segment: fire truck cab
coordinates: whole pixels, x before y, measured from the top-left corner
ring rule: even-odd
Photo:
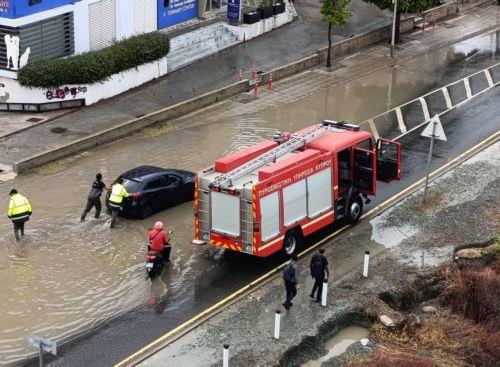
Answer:
[[[326,120],[295,133],[277,133],[272,140],[267,140],[217,160],[214,165],[199,172],[196,177],[194,210],[195,220],[195,240],[231,250],[262,257],[281,251],[290,256],[297,250],[299,242],[305,237],[343,217],[353,223],[359,219],[363,210],[363,199],[369,203],[368,196],[376,195],[376,181],[388,182],[401,179],[401,148],[400,143],[382,139],[375,142],[371,134],[351,124]]]

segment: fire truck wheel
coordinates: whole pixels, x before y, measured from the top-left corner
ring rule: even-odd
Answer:
[[[293,255],[296,251],[301,239],[301,236],[298,230],[292,230],[286,234],[285,238],[283,242],[283,251],[285,255],[289,256]]]
[[[348,211],[347,215],[349,222],[354,223],[358,221],[362,214],[363,208],[363,203],[359,195],[355,194],[357,195],[352,196],[349,202]]]

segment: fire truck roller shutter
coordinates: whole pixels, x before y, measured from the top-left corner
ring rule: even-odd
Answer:
[[[286,227],[306,217],[307,215],[307,195],[306,181],[307,180],[303,179],[283,189],[284,224]]]
[[[240,200],[239,196],[231,195],[221,192],[212,191],[211,194],[212,213],[211,214],[212,230],[217,232],[234,236],[240,236]]]
[[[262,242],[266,241],[274,237],[280,233],[280,214],[279,195],[278,191],[260,199],[261,223]]]
[[[307,178],[308,200],[308,216],[311,218],[331,208],[332,206],[332,179],[331,168],[328,168],[313,175]]]

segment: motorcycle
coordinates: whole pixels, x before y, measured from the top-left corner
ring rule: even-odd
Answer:
[[[161,275],[163,271],[165,266],[165,262],[162,256],[161,252],[149,249],[148,245],[148,251],[146,257],[146,269],[148,277],[151,279],[158,275]],[[173,231],[167,231],[169,235],[173,233]]]

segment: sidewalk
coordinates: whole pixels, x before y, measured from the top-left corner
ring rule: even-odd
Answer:
[[[223,344],[230,344],[230,366],[298,366],[325,353],[323,346],[326,340],[344,327],[359,324],[370,327],[366,314],[372,312],[381,292],[391,292],[400,288],[407,281],[412,281],[419,274],[452,259],[453,248],[458,245],[488,240],[498,234],[499,226],[497,211],[500,200],[497,192],[500,176],[490,173],[497,172],[500,164],[500,145],[499,141],[446,173],[431,183],[429,190],[429,203],[422,207],[422,190],[417,191],[399,203],[370,220],[363,221],[331,243],[326,252],[333,275],[330,281],[326,308],[312,302],[308,295],[314,283],[307,272],[310,255],[301,260],[300,288],[290,311],[286,312],[281,306],[284,299],[284,291],[280,276],[158,352],[139,365],[148,367],[174,364],[181,366],[217,366],[221,364]],[[282,309],[280,340],[273,339],[275,309]],[[361,277],[364,250],[370,250],[371,255],[368,278]],[[483,197],[491,198],[486,201],[478,199]]]
[[[311,54],[325,44],[326,28],[319,20],[319,3],[313,0],[302,0],[295,3],[298,12],[301,16],[298,21],[244,44],[180,70],[159,81],[111,100],[83,109],[1,140],[0,155],[0,163],[9,164],[63,144],[68,144],[78,139],[147,113],[231,83],[237,80],[238,67],[243,66],[248,70],[254,61],[259,69],[265,70],[285,64]],[[396,61],[406,60],[455,42],[462,39],[498,26],[498,6],[490,5],[479,8],[459,17],[457,22],[452,19],[440,24],[434,29],[424,32],[417,32],[404,37],[405,42],[396,51]],[[333,83],[337,84],[392,64],[393,60],[388,57],[388,47],[384,44],[380,44],[349,56],[343,59],[335,60],[335,64],[342,68],[332,73],[340,77]],[[387,17],[378,12],[373,6],[353,1],[354,13],[350,26],[336,30],[338,34],[359,33],[376,27],[387,22]],[[319,80],[311,80],[311,93],[327,86],[327,77]],[[56,134],[50,131],[55,127],[61,127],[67,129],[63,134]],[[291,51],[289,46],[291,39],[296,43]],[[335,41],[345,37],[337,35]],[[374,10],[377,15],[373,17]]]
[[[299,0],[293,3],[299,15],[299,20],[248,42],[190,65],[159,80],[117,97],[80,110],[6,139],[1,139],[0,156],[0,163],[9,164],[60,144],[69,143],[74,140],[138,117],[148,113],[228,85],[237,81],[239,67],[243,67],[247,79],[253,64],[260,70],[268,70],[294,61],[311,54],[327,44],[327,28],[320,18],[320,2],[316,0]],[[390,14],[382,12],[372,5],[359,0],[353,0],[351,6],[353,14],[349,25],[335,29],[333,40],[335,42],[345,39],[347,35],[362,33],[390,22]],[[69,130],[64,134],[56,134],[49,132],[52,127],[62,127]],[[5,123],[4,117],[0,116],[1,123]]]

